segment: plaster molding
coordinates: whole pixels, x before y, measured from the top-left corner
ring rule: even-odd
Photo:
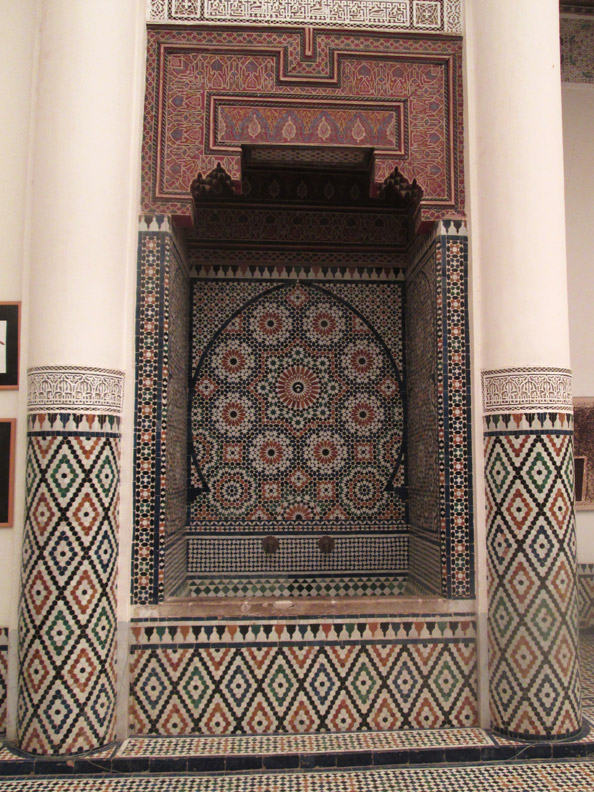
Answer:
[[[361,0],[355,4],[347,0],[304,0],[288,3],[271,0],[244,0],[240,3],[235,0],[147,0],[147,23],[231,23],[237,25],[265,24],[270,25],[305,25],[309,27],[367,29],[402,31],[408,30],[457,34],[462,33],[462,0]]]
[[[123,407],[124,375],[121,371],[101,368],[70,366],[47,366],[28,369],[28,413],[53,412],[102,413],[121,415]]]
[[[549,368],[526,367],[482,371],[483,414],[519,412],[573,412],[571,384],[571,369]]]

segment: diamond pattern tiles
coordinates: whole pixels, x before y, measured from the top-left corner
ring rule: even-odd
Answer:
[[[22,590],[19,618],[19,649],[18,744],[23,750],[38,754],[65,754],[89,750],[114,739],[115,675],[115,601],[119,483],[119,418],[108,417],[98,426],[96,416],[55,416],[48,429],[48,416],[31,415],[29,421],[26,479],[27,515],[23,547]],[[60,431],[60,425],[77,426],[76,430]],[[88,426],[101,431],[83,431]]]
[[[301,619],[280,621],[255,620],[227,622],[211,621],[133,625],[129,730],[136,734],[241,734],[376,731],[409,728],[467,727],[476,725],[475,626],[471,616],[412,617],[397,621],[375,621],[346,618],[342,621]]]
[[[580,628],[589,628],[594,627],[594,564],[578,564],[578,591],[579,613]]]
[[[571,416],[544,414],[485,417],[485,437],[489,587],[489,650],[491,710],[494,727],[503,733],[523,737],[567,736],[576,733],[581,726],[580,684],[577,651],[576,551],[573,515],[573,466]]]

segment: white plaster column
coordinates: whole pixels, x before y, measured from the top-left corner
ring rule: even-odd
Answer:
[[[30,243],[27,513],[24,536],[19,636],[20,667],[16,738],[22,750],[43,754],[74,753],[94,748],[114,739],[116,683],[115,672],[116,591],[120,485],[120,439],[124,372],[130,340],[125,334],[129,299],[132,217],[137,214],[138,182],[133,178],[140,148],[134,114],[137,103],[137,55],[144,33],[137,0],[123,3],[119,0],[41,0],[36,113],[32,160]]]
[[[482,369],[485,454],[486,539],[489,577],[489,673],[490,707],[493,726],[501,732],[535,738],[574,735],[581,725],[576,613],[575,538],[573,519],[572,416],[567,297],[558,3],[554,0],[466,0],[468,139],[467,174],[469,181],[474,297],[478,365]]]

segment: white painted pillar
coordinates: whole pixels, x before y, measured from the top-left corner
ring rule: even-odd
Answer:
[[[27,509],[23,554],[23,584],[19,621],[20,668],[17,722],[17,743],[24,750],[40,754],[78,753],[107,743],[115,737],[115,650],[120,474],[120,426],[123,382],[129,342],[126,332],[130,262],[131,216],[137,213],[138,183],[133,178],[140,149],[135,120],[138,49],[144,34],[137,0],[41,0],[38,81],[32,168],[28,408]]]
[[[491,721],[498,731],[527,738],[562,737],[576,733],[581,726],[576,610],[575,537],[573,521],[572,416],[567,300],[558,3],[554,0],[467,0],[468,174],[470,186],[471,235],[479,345],[478,355],[483,376],[487,550],[489,577],[489,678]]]

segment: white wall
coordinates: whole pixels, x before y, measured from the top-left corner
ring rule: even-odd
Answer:
[[[573,372],[573,396],[594,396],[594,85],[563,83],[563,115],[565,182],[566,222],[571,360]],[[583,563],[594,563],[594,511],[578,511],[576,515],[578,551],[578,562]]]
[[[0,529],[0,626],[16,627],[16,605],[24,508],[24,474],[26,431],[25,423],[26,399],[27,315],[25,295],[29,251],[27,241],[29,157],[36,62],[37,19],[37,0],[0,0],[0,73],[2,77],[2,93],[0,134],[0,215],[2,219],[0,275],[0,301],[22,300],[20,387],[18,391],[0,391],[0,418],[17,418],[17,433],[14,528]]]

